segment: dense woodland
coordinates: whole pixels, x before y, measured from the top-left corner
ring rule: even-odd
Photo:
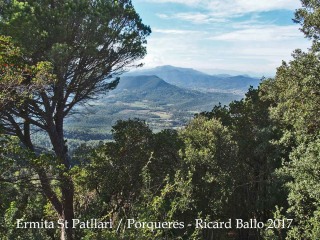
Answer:
[[[114,89],[118,82],[117,76],[146,54],[146,38],[151,32],[150,28],[144,25],[129,0],[73,1],[0,1],[0,121],[1,127],[0,150],[0,239],[46,240],[61,239],[235,239],[243,240],[256,239],[320,239],[320,49],[320,0],[302,0],[303,8],[296,10],[295,21],[301,25],[301,30],[312,43],[312,48],[305,52],[296,49],[291,62],[283,62],[273,79],[264,79],[257,89],[250,88],[242,100],[234,101],[227,106],[215,105],[211,111],[199,113],[181,130],[166,129],[159,132],[153,132],[143,119],[119,120],[112,128],[113,141],[103,142],[95,146],[84,144],[73,151],[69,151],[64,128],[64,119],[71,114],[75,106],[82,104],[100,94]],[[80,219],[84,221],[91,219],[112,222],[114,228],[17,228],[17,219],[32,222]],[[276,224],[271,228],[241,228],[201,229],[194,226],[195,218],[210,221],[227,221],[231,219],[254,220],[268,224],[269,219],[277,219],[286,224]],[[141,228],[118,224],[129,219],[144,222],[184,222],[186,226],[179,228]],[[32,133],[38,129],[46,133],[51,144],[50,148],[43,148],[32,141]],[[291,226],[286,225],[293,218]]]

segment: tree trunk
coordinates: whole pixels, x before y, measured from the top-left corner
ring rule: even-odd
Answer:
[[[62,202],[63,207],[63,211],[62,216],[64,221],[68,223],[63,229],[61,229],[62,233],[66,235],[60,239],[73,240],[74,238],[74,230],[72,227],[72,222],[74,218],[74,210],[73,206],[74,194],[74,186],[73,181],[71,177],[67,176],[68,177],[63,177],[63,179],[61,182]]]
[[[72,222],[74,218],[74,209],[73,205],[74,201],[74,185],[72,177],[69,173],[71,166],[69,157],[68,153],[68,149],[65,142],[63,130],[63,110],[62,112],[63,107],[60,107],[60,111],[57,111],[56,115],[54,119],[50,124],[49,131],[48,131],[53,148],[57,158],[57,164],[64,165],[59,175],[61,195],[62,195],[61,203],[62,207],[62,211],[61,218],[64,222],[63,226],[61,230],[61,240],[74,240],[75,238],[74,230],[72,227]]]

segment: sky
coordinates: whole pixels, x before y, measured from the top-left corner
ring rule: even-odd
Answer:
[[[191,68],[213,74],[224,73],[234,74],[243,73],[255,76],[273,76],[283,60],[288,61],[292,59],[291,54],[297,48],[307,50],[311,44],[299,30],[300,25],[293,23],[295,9],[301,7],[300,0],[132,0],[133,5],[145,24],[151,27],[152,33],[147,39],[147,55],[143,60],[144,68],[151,68],[156,66],[169,65]]]

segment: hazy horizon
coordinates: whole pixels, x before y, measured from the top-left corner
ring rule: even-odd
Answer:
[[[257,73],[252,72],[248,71],[248,72],[243,71],[239,71],[227,69],[200,69],[189,67],[178,66],[168,65],[160,65],[158,66],[145,66],[137,68],[131,69],[127,72],[125,74],[137,72],[141,72],[143,73],[144,71],[151,70],[156,68],[167,67],[167,66],[175,68],[179,68],[190,69],[201,72],[205,74],[212,75],[212,76],[217,75],[226,75],[235,76],[244,75],[255,78],[270,77],[274,77],[274,75],[260,75]]]

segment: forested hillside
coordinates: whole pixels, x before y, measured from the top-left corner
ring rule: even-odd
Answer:
[[[46,240],[111,239],[188,239],[279,240],[288,239],[311,240],[320,239],[320,47],[320,6],[318,1],[304,0],[301,8],[296,11],[295,21],[301,25],[301,30],[312,42],[312,48],[306,52],[296,50],[291,61],[281,63],[274,78],[264,79],[257,88],[250,87],[242,99],[237,99],[224,106],[218,104],[218,99],[227,104],[234,95],[226,93],[211,94],[178,87],[164,81],[158,76],[141,77],[135,76],[121,78],[121,73],[146,55],[146,39],[152,30],[143,23],[130,1],[33,1],[1,1],[0,22],[0,175],[0,239]],[[151,130],[149,115],[146,119],[135,118],[137,112],[144,111],[164,119],[191,105],[198,109],[202,102],[212,105],[210,110],[200,110],[183,128]],[[106,132],[102,125],[113,110],[100,109],[101,105],[110,103],[135,104],[131,112],[126,112],[131,118],[115,121],[112,127],[110,138],[104,139]],[[81,124],[95,125],[94,134],[99,135],[100,143],[93,145],[83,136],[81,145],[74,149],[69,140],[70,126],[81,128]],[[90,119],[84,114],[70,120],[72,116],[84,108],[101,113]],[[34,141],[34,136],[40,131],[46,135],[46,148]],[[174,109],[171,113],[164,110],[164,106]],[[90,134],[90,129],[82,134]]]

